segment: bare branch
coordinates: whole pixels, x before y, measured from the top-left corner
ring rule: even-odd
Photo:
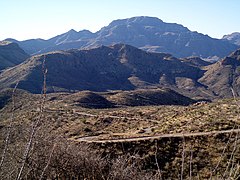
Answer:
[[[162,179],[162,175],[160,167],[158,162],[157,155],[158,148],[157,141],[156,142],[156,146],[155,144],[156,149],[155,154],[155,161],[157,166],[159,179],[161,180]]]
[[[33,122],[32,129],[29,139],[28,143],[27,143],[23,157],[22,164],[19,172],[17,176],[17,180],[20,180],[26,163],[26,161],[28,157],[35,134],[36,134],[37,128],[40,123],[40,122],[43,118],[44,104],[45,104],[46,96],[46,80],[47,70],[45,64],[45,62],[46,58],[44,54],[43,64],[42,62],[43,83],[42,94],[40,110],[40,114],[36,122]]]
[[[49,157],[48,160],[48,161],[45,167],[44,168],[42,173],[39,179],[39,180],[43,179],[44,174],[48,167],[50,163],[54,150],[56,146],[56,144],[54,144]]]
[[[17,82],[12,92],[12,108],[10,121],[9,126],[7,131],[7,135],[5,141],[5,145],[3,150],[2,157],[0,163],[0,171],[2,167],[3,166],[6,155],[8,148],[10,138],[12,130],[14,117],[15,107],[15,92],[17,87],[19,83],[20,82]]]
[[[182,158],[181,172],[181,180],[183,180],[184,169],[184,165],[185,153],[185,138],[183,134],[183,145]]]

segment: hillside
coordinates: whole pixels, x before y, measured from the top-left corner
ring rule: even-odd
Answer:
[[[233,93],[235,93],[236,96],[239,96],[240,88],[240,50],[237,50],[228,56],[224,58],[218,62],[207,67],[206,66],[206,71],[202,78],[198,81],[205,85],[207,85],[210,90],[214,92],[217,96],[222,97],[232,97]],[[232,91],[233,89],[235,91],[233,92]]]
[[[99,92],[103,92],[117,90],[127,90],[161,88],[168,88],[186,96],[196,99],[209,99],[233,97],[232,88],[237,96],[239,93],[239,49],[220,61],[213,64],[205,61],[197,57],[191,57],[178,59],[169,54],[161,53],[152,53],[141,50],[129,45],[121,44],[117,44],[109,47],[105,46],[84,50],[78,50],[58,51],[40,55],[33,56],[23,63],[5,71],[0,76],[0,89],[9,88],[14,87],[19,80],[18,88],[26,90],[33,93],[41,93],[43,82],[43,61],[46,60],[44,65],[47,70],[46,78],[47,90],[48,93],[55,92],[73,92],[87,90]]]
[[[200,68],[206,66],[210,65],[211,64],[213,63],[204,60],[200,58],[195,56],[195,58],[193,55],[192,57],[182,58],[181,57],[181,61],[182,61],[190,65],[195,66]]]
[[[168,54],[158,53],[151,53],[143,51],[131,46],[122,44],[118,44],[110,47],[103,46],[87,50],[74,50],[54,52],[43,55],[34,56],[23,63],[13,68],[6,71],[0,75],[0,88],[2,89],[15,86],[16,82],[20,81],[18,87],[34,93],[41,93],[43,81],[42,68],[43,59],[46,58],[45,66],[47,69],[47,91],[49,92],[86,90],[97,91],[120,90],[132,90],[137,88],[156,87],[176,87],[180,86],[188,91],[201,85],[197,83],[197,79],[204,73],[200,68],[190,65],[175,58]]]
[[[168,89],[137,89],[139,90],[129,91],[123,91],[106,94],[106,98],[118,107],[125,106],[148,106],[153,105],[151,106],[166,105],[188,105],[194,103],[195,101],[180,94],[175,92],[175,91]]]
[[[210,58],[214,56],[219,57],[223,57],[227,55],[231,52],[237,49],[238,46],[224,40],[215,39],[197,32],[195,31],[191,31],[182,25],[174,23],[167,23],[155,17],[139,16],[141,17],[134,17],[125,19],[115,20],[105,27],[101,28],[98,32],[94,33],[87,30],[76,32],[74,29],[67,32],[47,40],[38,39],[34,39],[23,41],[19,41],[12,39],[6,39],[15,42],[27,52],[30,54],[35,54],[44,53],[56,50],[65,50],[75,48],[90,48],[105,45],[109,45],[121,43],[128,44],[142,49],[148,51],[169,53],[177,57],[199,56],[206,58]]]
[[[168,89],[159,88],[157,89],[140,89],[129,91],[120,91],[104,92],[100,92],[82,91],[64,96],[59,98],[56,94],[56,100],[61,100],[66,103],[71,104],[82,107],[89,108],[101,109],[108,108],[112,108],[133,106],[148,106],[153,105],[151,106],[166,105],[180,105],[185,106],[197,102],[176,92],[172,90]]]
[[[7,153],[7,158],[0,175],[1,179],[12,178],[19,172],[13,168],[19,165],[33,125],[40,120],[36,135],[33,140],[34,146],[28,157],[28,163],[32,166],[26,166],[27,176],[38,177],[48,162],[47,177],[56,177],[60,171],[63,178],[66,174],[72,177],[83,172],[74,169],[79,166],[87,169],[98,166],[95,170],[103,170],[105,177],[109,177],[112,172],[121,174],[121,169],[114,170],[110,169],[110,173],[104,171],[108,164],[121,166],[124,170],[139,170],[130,175],[136,177],[136,174],[150,172],[157,175],[157,169],[161,168],[162,178],[167,179],[178,179],[181,169],[184,171],[183,177],[187,179],[190,175],[193,178],[208,179],[212,176],[216,179],[239,176],[239,145],[238,140],[239,130],[231,131],[239,126],[239,100],[228,99],[216,101],[212,103],[197,103],[186,106],[167,105],[155,106],[127,107],[109,108],[105,109],[85,108],[79,105],[85,97],[100,97],[95,93],[87,92],[70,94],[66,93],[59,93],[47,94],[43,109],[41,113],[42,99],[41,95],[31,94],[24,91],[17,91],[14,95],[15,106],[13,114],[13,98],[1,109],[0,134],[0,147],[3,148],[4,141],[10,122],[14,120],[11,135],[11,139]],[[147,174],[146,177],[154,180],[160,178]],[[0,94],[11,95],[11,89]],[[135,179],[145,179],[141,176]],[[11,167],[15,171],[8,171]],[[51,161],[48,160],[51,153]],[[94,155],[96,151],[99,156]],[[115,96],[113,93],[108,96]],[[99,171],[94,170],[94,174]]]
[[[16,43],[11,43],[7,41],[0,41],[0,70],[2,70],[6,68],[15,66],[16,65],[21,63],[29,57],[29,55],[22,50]]]

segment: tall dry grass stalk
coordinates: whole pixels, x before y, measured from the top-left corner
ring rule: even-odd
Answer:
[[[17,180],[20,180],[26,163],[26,161],[28,157],[31,147],[32,143],[33,143],[34,137],[37,131],[37,129],[39,125],[43,120],[44,116],[43,118],[44,107],[46,98],[46,80],[47,74],[46,61],[46,57],[44,54],[44,58],[42,64],[43,81],[42,94],[40,109],[40,114],[37,120],[37,121],[32,123],[32,128],[30,136],[27,144],[26,145],[22,160],[21,166],[19,172],[17,176]]]
[[[14,118],[15,108],[15,92],[19,83],[20,82],[17,82],[12,92],[11,98],[12,100],[12,107],[10,120],[9,125],[7,131],[6,140],[5,138],[3,153],[2,151],[2,155],[0,163],[0,172],[2,167],[3,166],[6,155],[8,148],[9,143],[11,134],[12,132]]]
[[[186,146],[184,134],[183,135],[183,145],[182,156],[182,160],[181,171],[181,175],[180,179],[183,180],[184,174],[184,168],[185,154],[185,150]]]
[[[55,147],[56,147],[56,144],[54,144],[49,157],[46,165],[44,168],[40,177],[39,180],[42,180],[47,169],[49,165],[53,155]]]
[[[189,179],[191,180],[192,178],[192,165],[193,157],[193,153],[192,146],[190,146],[190,155],[189,168]]]
[[[226,163],[226,167],[224,172],[221,175],[221,179],[236,179],[236,180],[240,177],[239,166],[239,162],[237,162],[234,160],[237,153],[240,153],[239,148],[240,148],[239,139],[239,132],[237,132],[234,138],[234,140],[232,144],[233,147],[230,157]],[[231,146],[231,138],[232,138],[234,133],[232,132],[230,135],[226,145],[225,146],[222,152],[218,162],[214,169],[211,172],[210,180],[211,179],[213,179],[213,177],[216,173],[217,175],[217,171],[225,156],[226,158],[227,156],[226,152],[227,148]],[[231,88],[231,90],[233,98],[235,105],[237,105],[238,109],[238,115],[237,119],[240,119],[239,111],[240,107],[240,105],[237,99],[236,94],[233,88]],[[236,127],[236,122],[235,122],[232,129],[233,131]],[[239,129],[239,126],[237,126],[237,129]]]
[[[157,157],[158,151],[158,144],[156,140],[155,148],[156,146],[155,155],[155,160],[157,167],[157,174],[160,180],[162,180],[162,174],[158,161]]]

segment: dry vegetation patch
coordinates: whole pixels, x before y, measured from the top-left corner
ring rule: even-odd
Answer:
[[[165,106],[147,106],[95,109],[84,108],[75,103],[67,101],[69,93],[49,94],[46,100],[44,110],[41,114],[39,107],[41,103],[38,95],[34,95],[23,92],[15,96],[16,106],[14,110],[14,125],[12,130],[11,139],[4,167],[1,171],[1,177],[13,179],[18,171],[25,145],[28,140],[32,123],[41,116],[43,120],[39,127],[30,152],[24,172],[24,177],[28,179],[41,176],[45,178],[65,178],[70,177],[74,178],[101,179],[108,177],[112,179],[119,177],[123,179],[151,179],[168,178],[177,179],[190,176],[202,179],[213,177],[223,179],[230,176],[235,178],[239,176],[239,133],[213,134],[204,136],[184,137],[165,137],[140,141],[136,141],[96,143],[90,143],[77,142],[79,138],[93,136],[97,139],[118,139],[140,137],[145,137],[168,134],[202,132],[229,130],[233,128],[239,128],[239,108],[237,102],[232,99],[222,100],[210,103],[198,103],[187,106]],[[0,127],[1,136],[0,143],[2,150],[4,145],[4,139],[8,129],[8,123],[12,115],[12,104],[10,99],[0,111],[1,118]],[[85,170],[82,162],[87,166]]]

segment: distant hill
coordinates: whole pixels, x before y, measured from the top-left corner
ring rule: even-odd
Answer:
[[[162,89],[139,89],[132,91],[123,91],[117,92],[107,96],[107,99],[114,104],[120,106],[136,106],[157,105],[188,105],[194,103],[195,101],[178,93],[174,91],[169,89],[165,89],[161,88]]]
[[[162,105],[183,105],[183,106],[195,103],[196,101],[182,95],[172,90],[164,88],[160,88],[156,89],[141,89],[129,91],[100,92],[85,91],[81,91],[74,93],[52,93],[48,95],[46,101],[53,102],[57,103],[62,102],[69,104],[86,108],[90,108],[99,109],[120,107],[131,106],[146,106],[153,105],[151,106]],[[28,105],[29,99],[39,101],[37,100],[41,99],[40,95],[32,94],[24,90],[16,89],[14,93],[15,107],[18,108],[18,107]],[[12,101],[13,89],[5,89],[0,92],[0,110],[9,105]]]
[[[32,100],[33,102],[31,103],[37,102],[40,98],[40,96],[38,95],[34,95],[26,91],[20,89],[16,89],[14,92],[14,96],[13,93],[13,89],[3,89],[5,90],[0,90],[0,110],[4,108],[6,106],[8,106],[9,109],[10,107],[9,111],[12,111],[13,106],[12,106],[13,101],[13,97],[14,97],[14,99],[15,109],[22,108],[30,105]]]
[[[96,93],[89,91],[82,91],[68,95],[63,98],[63,101],[67,103],[74,103],[75,105],[87,108],[113,108],[114,106],[114,104],[106,99],[106,98],[97,93]]]
[[[38,54],[58,50],[65,50],[75,48],[88,48],[97,47],[103,45],[109,45],[121,43],[128,44],[142,49],[148,51],[169,53],[177,57],[199,56],[204,58],[219,57],[223,57],[227,55],[231,52],[237,49],[238,46],[224,40],[215,39],[197,32],[192,32],[187,28],[179,24],[173,23],[166,23],[157,18],[153,17],[140,16],[126,19],[116,20],[112,22],[107,26],[95,33],[85,30],[77,32],[75,30],[71,30],[65,33],[47,40],[35,39],[23,41],[19,41],[11,39],[6,39],[18,43],[28,54]]]
[[[18,45],[19,44],[9,42],[7,41],[0,41],[0,70],[2,70],[6,68],[14,66],[21,63],[29,57],[29,55],[22,50]]]
[[[195,58],[193,55],[192,57],[182,58],[181,60],[186,63],[190,65],[195,66],[200,68],[204,66],[207,66],[213,63],[209,62],[208,62],[200,58],[195,56]]]
[[[240,49],[227,56],[220,61],[207,67],[206,70],[207,70],[203,76],[199,81],[205,85],[207,85],[210,90],[214,92],[217,96],[222,97],[232,97],[234,93],[239,96],[240,94]],[[234,92],[231,92],[233,88]]]
[[[54,101],[56,102],[60,101],[65,103],[83,107],[88,108],[110,108],[130,106],[141,106],[172,105],[187,105],[197,102],[176,92],[172,90],[164,88],[157,88],[155,89],[140,89],[128,91],[120,91],[102,92],[82,91],[75,93],[65,94],[61,94],[57,93],[49,94],[55,96],[55,98],[50,98],[50,101]]]
[[[48,40],[40,39],[32,39],[21,41],[19,41],[9,38],[5,40],[13,42],[20,44],[18,45],[23,48],[26,52],[33,55],[34,54],[40,54],[44,52],[48,52],[56,50],[65,50],[75,48],[80,48],[81,46],[81,44],[85,44],[84,40],[94,37],[94,34],[87,30],[82,30],[84,31],[76,32],[75,30],[71,30],[67,32],[49,39]]]
[[[160,53],[149,53],[128,45],[120,44],[108,47],[104,46],[87,50],[74,50],[54,52],[46,54],[46,66],[48,70],[47,77],[48,92],[67,91],[89,90],[94,91],[123,90],[132,90],[137,88],[141,88],[153,86],[161,86],[166,87],[171,86],[177,86],[179,82],[183,83],[186,80],[192,82],[191,86],[198,86],[196,81],[204,72],[199,68],[188,64],[168,54]],[[41,93],[43,81],[42,72],[42,66],[44,55],[38,55],[32,57],[23,63],[0,74],[0,89],[12,87],[20,80],[18,87],[34,93]]]
[[[179,59],[169,54],[161,53],[152,53],[141,50],[129,45],[121,44],[117,44],[112,46],[103,46],[86,50],[78,50],[58,51],[32,57],[26,60],[25,62],[6,70],[0,74],[0,89],[11,88],[19,81],[18,88],[26,90],[33,93],[41,93],[43,82],[42,66],[45,58],[46,60],[44,65],[47,69],[47,77],[46,81],[47,87],[47,92],[73,92],[85,90],[100,92],[104,92],[118,90],[128,90],[162,88],[168,88],[186,96],[197,99],[211,99],[221,97],[232,97],[231,87],[238,95],[240,90],[239,77],[240,72],[239,49],[220,61],[213,64],[206,62],[199,58],[193,57]],[[127,95],[126,98],[127,99],[132,97]]]
[[[238,32],[236,32],[228,35],[224,35],[222,39],[225,40],[226,40],[236,45],[240,46],[240,33]]]

